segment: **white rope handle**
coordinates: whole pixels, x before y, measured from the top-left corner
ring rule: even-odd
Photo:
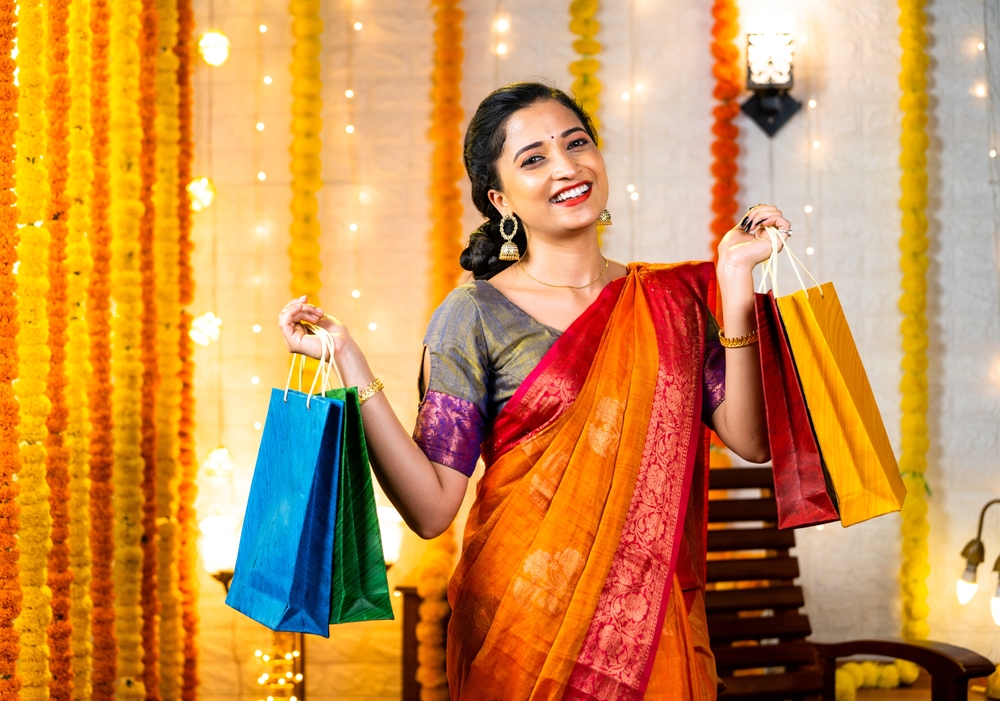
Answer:
[[[763,269],[761,281],[757,292],[762,294],[765,292],[767,279],[770,278],[771,282],[771,287],[775,296],[779,296],[778,285],[778,239],[776,231],[773,227],[767,227],[766,232],[768,233],[771,245],[771,254],[766,263]]]
[[[328,388],[332,388],[330,380],[331,369],[336,374],[342,388],[344,386],[339,369],[336,365],[334,357],[335,344],[333,334],[322,327],[304,322],[300,322],[316,335],[321,345],[319,363],[308,393],[306,405],[307,409],[311,409],[311,399],[315,392],[317,382],[320,382],[320,393],[324,393]],[[283,399],[287,402],[287,395],[290,388],[296,364],[299,360],[299,379],[298,386],[300,393],[302,389],[302,378],[306,361],[306,356],[301,354],[293,354]]]

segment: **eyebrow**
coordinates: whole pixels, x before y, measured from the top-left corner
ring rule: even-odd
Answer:
[[[543,142],[542,141],[538,141],[521,148],[514,156],[512,160],[516,162],[520,155],[525,152],[541,146]],[[585,132],[584,128],[577,126],[569,129],[560,134],[560,138],[565,138],[578,131]]]

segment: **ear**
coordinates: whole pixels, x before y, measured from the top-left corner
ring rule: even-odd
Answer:
[[[491,189],[488,194],[489,200],[502,216],[510,213],[510,204],[504,193],[500,191]]]

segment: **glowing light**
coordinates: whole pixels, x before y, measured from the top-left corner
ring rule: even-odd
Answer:
[[[266,174],[263,172],[258,172],[257,177],[258,180],[263,181],[266,179]]]
[[[818,102],[814,99],[810,99],[808,102],[808,107],[811,108],[816,108]]]
[[[991,149],[989,153],[990,158],[996,158],[997,154],[997,152],[995,149]]]
[[[255,385],[259,384],[260,380],[261,379],[257,376],[252,376],[250,382],[251,380],[251,384]]]
[[[808,214],[813,212],[813,208],[812,205],[807,204],[804,208],[804,212]]]
[[[232,472],[234,468],[233,458],[229,450],[224,447],[219,447],[209,451],[202,463],[202,467],[208,477],[225,476]]]
[[[368,324],[368,327],[370,331],[374,331],[378,328],[376,322],[372,322]]]
[[[228,59],[229,53],[230,43],[227,37],[222,33],[216,30],[211,30],[206,32],[200,37],[198,45],[199,51],[206,62],[213,66],[221,66]]]
[[[303,674],[299,673],[295,675],[295,681],[297,682],[301,682],[303,678]],[[295,696],[291,698],[294,700]]]
[[[358,229],[358,225],[355,223],[351,223],[349,227],[349,228],[352,232],[356,232]]]
[[[258,649],[254,653],[256,657],[261,657],[262,655],[262,651]]]
[[[272,80],[271,76],[269,76],[265,75],[263,78],[263,82],[268,85],[272,84]]]
[[[629,92],[624,92],[621,97],[623,101],[628,101],[631,97]]]
[[[359,201],[363,203],[367,203],[369,201],[370,197],[367,192],[360,192],[359,195]]]
[[[824,526],[825,525],[821,524],[815,527],[817,531],[821,531],[824,530]]]
[[[978,97],[985,97],[987,93],[986,85],[982,84],[978,84],[973,88],[973,93]]]
[[[639,198],[639,193],[637,192],[632,192],[629,198],[633,201],[637,201]]]
[[[820,146],[820,142],[818,141],[814,141],[812,144],[812,145],[814,149],[818,149]]]
[[[499,55],[506,55],[508,51],[507,45],[503,43],[499,43],[496,47],[496,53]]]
[[[508,31],[510,28],[510,23],[509,19],[505,18],[499,18],[495,23],[495,27],[497,31],[502,33]]]
[[[293,657],[292,654],[293,653],[286,653],[285,658],[287,660],[291,661]]]
[[[219,338],[222,321],[211,312],[207,312],[193,319],[189,331],[189,338],[196,344],[206,347]]]
[[[361,292],[358,290],[353,290],[351,293],[352,298],[357,299],[361,296]]]
[[[266,231],[265,227],[262,225],[258,225],[255,230],[258,235],[263,235],[267,232]]]
[[[262,426],[262,423],[258,421],[253,424],[255,430],[261,430]]]
[[[363,24],[359,21],[354,23],[353,27],[355,31],[359,31],[363,28]]]
[[[802,43],[806,43],[808,40],[808,36],[804,34],[800,36],[800,40]]]
[[[201,177],[193,180],[187,185],[186,190],[189,196],[192,210],[196,212],[201,211],[211,205],[216,193],[214,185],[210,179],[206,177]]]
[[[209,573],[234,570],[240,535],[238,520],[232,516],[209,516],[200,520],[199,525],[200,534],[199,543],[199,548],[205,568]]]
[[[991,611],[992,617],[996,625],[1000,627],[1000,585],[999,583],[997,589],[991,599]]]
[[[630,193],[636,192],[636,188],[634,184],[629,184],[626,189]]]
[[[348,125],[345,127],[345,131],[349,134],[350,134],[354,133],[355,129],[356,128],[352,125]]]
[[[259,27],[260,34],[261,33],[266,33],[267,31],[267,27],[265,24],[261,24]]]
[[[252,279],[255,285],[259,285],[263,282],[261,276],[256,276]]]
[[[264,123],[259,121],[256,125],[256,129],[259,131],[263,131],[265,127]]]
[[[395,597],[399,597],[403,594],[400,591],[396,590],[393,592],[393,596]]]
[[[814,255],[815,251],[815,250],[812,246],[808,246],[806,249],[806,254],[812,256],[810,255]]]
[[[971,563],[968,563],[965,570],[956,583],[956,592],[960,605],[966,605],[971,601],[977,590],[978,586],[976,574],[977,566]]]
[[[983,42],[979,42],[977,45],[977,49],[980,51],[984,51],[985,49],[986,48],[984,43]]]
[[[345,91],[345,96],[349,99],[354,97],[354,91],[350,89],[349,89]]]
[[[389,564],[394,564],[400,556],[403,534],[402,524],[403,520],[400,514],[392,506],[384,505],[377,505],[377,514],[382,542],[385,562]]]
[[[257,324],[253,325],[252,329],[254,333],[260,333],[262,329],[261,325]]]
[[[292,655],[297,658],[298,657],[300,656],[300,652],[296,650],[297,651],[293,651]]]
[[[637,83],[634,88],[635,92],[641,92],[643,89],[643,84],[639,83]]]

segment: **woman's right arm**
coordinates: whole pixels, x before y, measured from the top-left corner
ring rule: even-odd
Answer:
[[[449,467],[430,461],[403,427],[382,391],[370,398],[361,409],[368,452],[377,478],[383,490],[410,528],[422,538],[429,539],[443,533],[454,519],[466,493],[468,477]],[[288,303],[279,315],[279,326],[289,351],[319,359],[322,351],[320,341],[298,322],[306,322],[321,326],[333,334],[335,345],[334,356],[344,384],[364,388],[375,379],[362,352],[343,325],[300,297]]]

